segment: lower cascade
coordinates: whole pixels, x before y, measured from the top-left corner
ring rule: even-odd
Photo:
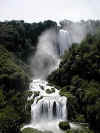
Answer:
[[[45,81],[40,79],[35,79],[37,80],[33,80],[30,85],[30,91],[34,92],[32,96],[28,98],[28,100],[32,100],[34,97],[34,101],[31,107],[31,116],[32,118],[30,124],[24,126],[23,128],[25,128],[29,127],[38,129],[42,131],[52,131],[54,133],[61,133],[62,131],[60,130],[58,125],[60,121],[66,121],[67,119],[67,109],[66,105],[67,101],[66,97],[62,96],[59,95],[59,90],[58,90],[54,87],[48,84],[49,83]]]

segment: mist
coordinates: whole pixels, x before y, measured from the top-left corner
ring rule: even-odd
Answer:
[[[43,34],[39,37],[38,41],[37,50],[35,55],[31,60],[31,70],[33,74],[33,76],[36,80],[38,78],[42,79],[46,79],[49,73],[50,74],[55,68],[56,70],[57,65],[59,61],[59,58],[57,53],[56,42],[57,34],[56,36],[56,31],[52,29],[50,29],[46,31],[42,33]]]
[[[89,21],[86,21],[74,22],[67,20],[62,21],[60,22],[61,26],[61,28],[69,33],[70,38],[70,42],[71,44],[74,43],[79,43],[85,38],[87,34],[92,34],[94,32],[94,28],[91,21],[87,20]]]
[[[80,44],[81,41],[84,40],[87,34],[94,34],[95,30],[95,28],[93,24],[92,25],[92,21],[87,21],[73,22],[68,20],[64,20],[60,22],[60,28],[58,36],[59,50],[60,56],[64,55],[65,50],[68,50],[74,42],[74,44],[76,43]]]
[[[67,20],[63,20],[65,21],[60,22],[60,27],[59,32],[58,32],[53,29],[46,30],[46,31],[42,33],[38,39],[37,49],[35,54],[36,55],[31,58],[31,70],[34,78],[36,79],[40,78],[41,79],[46,79],[49,74],[58,67],[59,61],[60,61],[59,57],[64,55],[65,50],[68,50],[74,42],[75,43],[79,43],[85,38],[87,34],[93,34],[95,28],[93,26],[91,21],[72,22]]]

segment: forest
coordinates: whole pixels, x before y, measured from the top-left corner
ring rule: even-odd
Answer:
[[[27,23],[22,20],[18,21],[12,20],[14,21],[10,21],[0,22],[0,133],[21,133],[20,128],[24,123],[28,123],[31,119],[31,103],[26,101],[29,95],[28,90],[30,82],[31,82],[32,76],[30,69],[30,65],[28,59],[35,54],[37,48],[38,38],[45,30],[53,28],[57,31],[62,27],[57,26],[56,22],[49,20],[43,22],[35,23]],[[64,55],[61,57],[61,61],[58,69],[51,73],[48,77],[48,81],[58,88],[59,88],[61,96],[67,97],[68,101],[67,100],[68,114],[68,121],[74,121],[82,123],[88,123],[89,127],[92,131],[87,131],[87,133],[100,133],[100,127],[99,125],[100,121],[100,21],[92,21],[96,30],[95,34],[88,34],[84,40],[80,44],[74,43],[69,49],[65,51]],[[40,131],[29,131],[35,133]],[[66,133],[71,133],[70,131],[66,131]],[[81,133],[86,133],[85,131]]]
[[[60,90],[60,95],[65,96],[68,98],[68,104],[67,102],[68,110],[68,118],[69,120],[73,120],[79,122],[85,122],[89,123],[89,127],[95,131],[97,133],[99,133],[100,129],[99,122],[100,124],[100,51],[100,32],[98,32],[94,35],[87,35],[87,37],[79,44],[73,44],[68,51],[67,50],[62,58],[62,60],[58,69],[51,74],[48,78],[49,82],[50,82],[56,85]]]
[[[29,122],[31,118],[31,108],[30,103],[27,102],[28,93],[27,91],[29,87],[29,84],[31,80],[32,76],[30,71],[30,67],[28,62],[28,58],[35,53],[38,39],[38,36],[45,30],[49,28],[54,27],[56,28],[56,23],[52,21],[48,20],[47,21],[38,23],[34,23],[30,24],[23,21],[14,21],[0,22],[0,133],[20,133],[21,124]]]

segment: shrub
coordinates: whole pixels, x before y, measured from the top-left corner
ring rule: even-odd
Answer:
[[[59,123],[59,127],[63,130],[67,130],[71,128],[70,127],[69,122],[65,122],[63,121]]]
[[[46,89],[46,93],[49,94],[54,93],[55,92],[55,88],[50,88],[52,89]]]

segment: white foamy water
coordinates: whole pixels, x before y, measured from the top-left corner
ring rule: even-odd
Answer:
[[[58,90],[52,86],[48,85],[48,82],[47,82],[43,80],[37,79],[38,80],[33,80],[31,84],[30,85],[30,90],[34,92],[35,91],[40,92],[39,95],[40,96],[35,97],[34,103],[32,104],[31,108],[31,112],[32,118],[30,124],[29,124],[23,127],[25,128],[30,127],[35,128],[39,130],[46,131],[44,130],[52,131],[54,133],[62,133],[62,131],[60,130],[58,125],[60,121],[64,121],[67,120],[67,109],[66,105],[67,101],[66,97],[60,96],[59,94],[59,90]],[[55,92],[51,93],[50,94],[46,93],[47,88],[48,89],[52,90],[52,87],[54,91],[55,89]],[[29,98],[27,99],[30,100],[33,98],[34,94]]]
[[[69,32],[66,30],[61,29],[59,32],[59,36],[58,40],[59,44],[60,54],[61,56],[64,55],[64,51],[67,50],[68,50],[68,49],[72,43],[70,32]]]

